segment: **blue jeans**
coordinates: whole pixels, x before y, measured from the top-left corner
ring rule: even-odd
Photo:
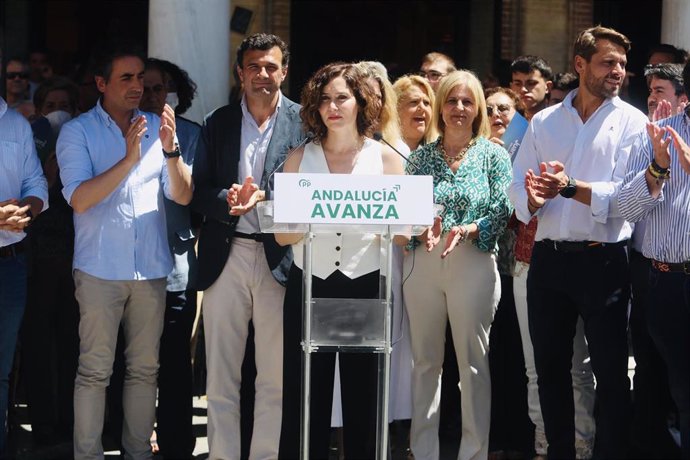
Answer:
[[[6,442],[6,421],[8,405],[9,376],[12,366],[17,337],[23,314],[26,297],[26,284],[27,278],[26,261],[24,253],[14,256],[0,259],[0,457],[4,451]]]

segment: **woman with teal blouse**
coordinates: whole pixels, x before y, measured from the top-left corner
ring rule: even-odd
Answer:
[[[406,257],[403,274],[405,302],[410,322],[412,351],[414,360],[413,377],[413,408],[411,434],[411,447],[416,460],[437,460],[439,456],[438,426],[442,368],[446,325],[450,322],[462,384],[461,400],[462,430],[459,460],[486,459],[488,455],[491,395],[491,383],[488,357],[489,331],[500,296],[500,284],[495,258],[498,237],[503,232],[512,211],[507,195],[507,189],[511,181],[511,164],[507,151],[488,140],[490,129],[481,84],[473,73],[461,70],[450,73],[442,81],[436,96],[434,111],[440,138],[412,153],[408,163],[408,173],[433,175],[435,203],[445,206],[443,213],[426,232],[411,243],[411,251]]]

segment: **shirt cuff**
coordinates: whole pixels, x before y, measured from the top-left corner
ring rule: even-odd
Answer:
[[[596,223],[606,224],[609,214],[609,207],[611,199],[614,194],[614,186],[609,182],[590,182],[591,190],[591,198],[590,207],[592,216]]]
[[[657,205],[660,202],[664,201],[664,197],[663,193],[665,186],[665,181],[662,181],[661,191],[656,199],[650,193],[646,178],[646,168],[637,174],[630,182],[629,186],[632,192],[632,196],[636,199],[642,209],[646,211],[651,209]]]

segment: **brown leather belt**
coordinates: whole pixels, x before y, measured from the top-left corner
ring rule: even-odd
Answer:
[[[668,263],[655,260],[652,260],[652,265],[657,271],[666,273],[669,272],[679,273],[683,273],[690,276],[690,261],[679,263]]]
[[[26,251],[23,240],[18,242],[7,246],[0,247],[0,258],[8,258],[13,257]]]

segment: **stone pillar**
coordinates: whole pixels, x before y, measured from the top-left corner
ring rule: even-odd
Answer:
[[[228,103],[230,75],[230,41],[229,32],[230,10],[230,0],[149,0],[149,21],[148,52],[149,56],[168,60],[183,68],[198,85],[197,94],[191,108],[185,113],[185,117],[198,122],[211,110]]]
[[[687,22],[690,17],[690,3],[686,0],[664,0],[662,8],[662,19],[661,42],[670,44],[688,50],[690,49],[690,27]]]

